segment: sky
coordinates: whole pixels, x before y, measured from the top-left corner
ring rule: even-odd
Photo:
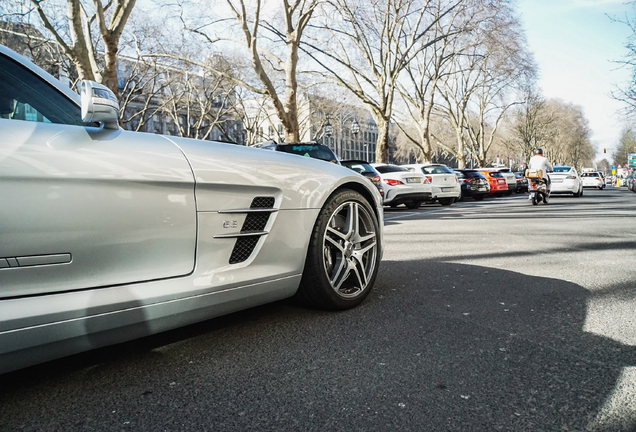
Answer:
[[[629,80],[629,70],[615,63],[625,57],[627,51],[624,46],[631,31],[626,25],[614,22],[610,18],[625,19],[626,14],[636,15],[636,9],[622,0],[517,0],[518,11],[525,29],[529,48],[533,52],[539,71],[538,84],[545,99],[556,98],[582,107],[592,132],[591,141],[597,149],[597,161],[606,157],[610,162],[613,149],[617,147],[621,132],[626,123],[619,111],[624,105],[610,97],[610,93],[619,85]],[[603,154],[603,148],[607,148],[607,154]]]

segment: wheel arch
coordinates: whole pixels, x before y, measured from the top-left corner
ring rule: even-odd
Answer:
[[[361,194],[367,201],[373,210],[379,222],[383,220],[383,216],[377,212],[381,211],[376,204],[376,201],[371,191],[360,183],[352,182],[348,182],[339,186],[329,195],[325,201],[326,202],[335,194],[342,190],[347,189],[353,190]]]

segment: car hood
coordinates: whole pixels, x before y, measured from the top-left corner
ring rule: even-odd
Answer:
[[[186,138],[163,136],[179,147],[190,163],[196,183],[197,210],[202,211],[215,211],[250,207],[249,203],[238,202],[231,197],[239,195],[235,191],[253,190],[253,195],[275,196],[280,198],[280,209],[295,209],[320,208],[335,189],[347,183],[355,183],[357,188],[363,187],[367,195],[373,197],[376,207],[381,208],[382,199],[376,188],[362,176],[348,168],[333,163],[301,156],[231,144],[197,140]],[[226,199],[219,199],[221,195]]]

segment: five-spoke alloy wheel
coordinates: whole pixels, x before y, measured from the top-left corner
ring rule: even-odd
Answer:
[[[304,273],[297,296],[306,303],[326,309],[345,309],[356,306],[367,296],[376,278],[381,252],[377,217],[363,196],[354,191],[344,190],[337,193],[329,199],[321,211],[316,223],[308,251]]]

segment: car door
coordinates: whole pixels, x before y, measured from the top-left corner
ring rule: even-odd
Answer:
[[[196,218],[193,174],[185,157],[175,145],[161,136],[106,129],[82,125],[79,106],[43,77],[41,72],[0,53],[0,228],[0,298],[13,297],[117,285],[185,275],[194,269],[196,233]]]

